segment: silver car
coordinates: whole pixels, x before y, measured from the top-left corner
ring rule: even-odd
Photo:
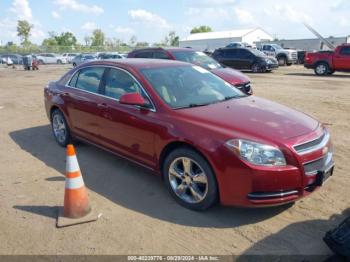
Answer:
[[[95,60],[97,60],[97,56],[94,54],[82,54],[78,55],[72,59],[72,63],[73,67],[75,67],[83,63],[88,62]]]

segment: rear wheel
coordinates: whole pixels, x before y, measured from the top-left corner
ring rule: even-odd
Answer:
[[[64,147],[68,144],[69,144],[71,140],[70,131],[64,116],[63,114],[60,110],[56,109],[52,112],[51,117],[51,123],[53,134],[55,138],[57,143],[61,146]]]
[[[166,158],[164,162],[162,171],[165,184],[173,198],[180,204],[185,207],[194,210],[204,210],[209,208],[217,202],[218,196],[218,191],[215,176],[208,162],[199,154],[190,148],[182,147],[171,152]]]
[[[327,63],[326,63],[320,62],[322,63],[318,63],[315,68],[314,70],[316,75],[326,75],[329,71],[329,67]]]

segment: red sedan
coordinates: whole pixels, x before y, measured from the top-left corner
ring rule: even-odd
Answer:
[[[52,125],[53,134],[59,145],[66,146],[73,138],[85,141],[103,148],[153,170],[162,177],[172,196],[181,204],[189,208],[199,210],[207,209],[219,201],[224,205],[247,206],[277,205],[295,201],[319,188],[328,177],[332,175],[334,164],[329,132],[316,120],[302,113],[273,102],[253,96],[247,96],[227,82],[199,66],[176,61],[148,59],[125,59],[116,62],[99,61],[87,63],[71,70],[56,82],[50,82],[44,91],[46,111]]]

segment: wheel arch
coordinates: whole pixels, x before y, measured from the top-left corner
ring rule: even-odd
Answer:
[[[162,150],[159,156],[158,164],[160,172],[161,173],[162,173],[163,165],[165,158],[173,151],[179,148],[184,147],[192,150],[199,154],[209,165],[209,166],[214,174],[216,181],[217,179],[216,174],[213,168],[212,162],[210,160],[203,151],[199,149],[193,145],[187,142],[183,141],[172,141],[167,144]],[[218,183],[217,184],[219,187]]]

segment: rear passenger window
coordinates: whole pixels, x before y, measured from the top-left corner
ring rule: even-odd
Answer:
[[[152,52],[139,52],[141,53],[136,53],[135,56],[135,58],[153,58],[153,56]]]
[[[75,87],[76,85],[79,74],[79,72],[76,72],[75,74],[71,79],[68,85],[71,87]]]
[[[160,51],[156,51],[155,53],[154,51],[154,58],[159,59],[169,59],[169,58],[164,52]]]
[[[75,87],[86,91],[94,93],[98,93],[98,91],[101,79],[104,71],[104,67],[88,67],[90,68],[85,68],[80,71],[78,76],[77,79]]]

